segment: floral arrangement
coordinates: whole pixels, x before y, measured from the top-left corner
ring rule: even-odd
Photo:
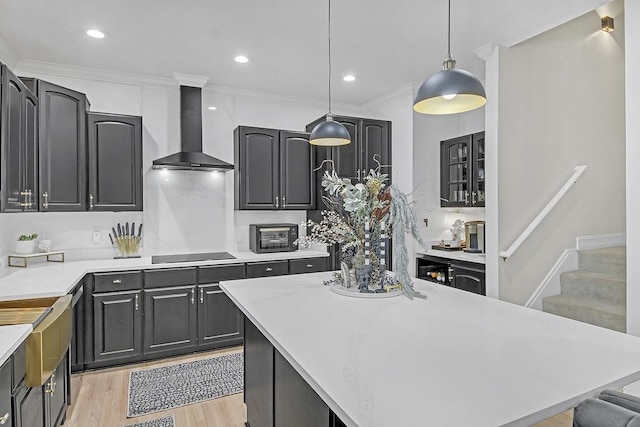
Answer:
[[[322,220],[318,223],[310,220],[306,223],[307,235],[298,239],[295,243],[303,247],[319,244],[329,245],[338,243],[342,245],[342,260],[350,267],[354,268],[360,292],[382,292],[384,287],[398,283],[402,286],[403,291],[408,297],[420,296],[414,289],[408,270],[409,261],[405,243],[405,234],[410,233],[423,247],[425,246],[417,232],[417,219],[406,196],[394,186],[387,186],[388,175],[380,173],[380,166],[375,170],[370,170],[361,183],[352,184],[350,179],[339,177],[333,168],[324,172],[322,186],[327,194],[322,197],[328,209],[322,212]],[[387,274],[385,262],[386,245],[389,237],[393,238],[395,261],[394,268],[395,276]]]
[[[457,219],[452,225],[450,232],[452,236],[451,240],[456,241],[460,240],[460,237],[463,229],[464,223],[461,219]]]

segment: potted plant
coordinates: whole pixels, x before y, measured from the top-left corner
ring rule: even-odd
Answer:
[[[35,252],[35,243],[38,236],[37,234],[33,234],[29,235],[21,235],[18,239],[15,250],[17,254],[31,254]]]

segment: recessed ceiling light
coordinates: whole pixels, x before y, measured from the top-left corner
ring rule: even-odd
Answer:
[[[90,29],[85,33],[89,36],[93,38],[100,39],[105,38],[105,34],[102,32],[98,30],[94,29]]]
[[[249,62],[249,58],[245,56],[241,55],[234,57],[234,60],[239,63],[245,63]]]
[[[217,110],[217,107],[213,106],[209,106],[208,109],[211,110]]]
[[[347,82],[351,82],[356,80],[356,77],[353,75],[347,75],[343,77],[343,80]]]

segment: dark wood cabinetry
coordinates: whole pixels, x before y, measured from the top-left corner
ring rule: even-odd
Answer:
[[[274,427],[274,389],[273,385],[274,367],[274,348],[266,337],[249,321],[245,317],[244,372],[244,398],[247,408],[247,424],[252,427]]]
[[[87,211],[87,155],[86,132],[86,113],[89,102],[84,94],[53,84],[38,79],[35,83],[39,102],[39,176],[41,203],[41,211]]]
[[[90,112],[87,116],[88,136],[88,166],[89,210],[104,211],[131,211],[142,210],[142,118],[137,116],[130,116]]]
[[[8,359],[0,369],[0,423],[4,425],[11,426],[13,425],[12,410],[12,366],[11,359]]]
[[[142,355],[142,310],[141,291],[125,291],[93,294],[94,331],[93,360],[97,361],[112,360]]]
[[[38,167],[37,163],[38,99],[19,78],[14,75],[6,66],[0,65],[1,78],[0,103],[0,190],[1,196],[0,207],[2,211],[38,211]]]
[[[305,133],[280,130],[249,127],[237,127],[234,133],[235,165],[235,210],[302,210],[315,208],[315,186],[312,179],[314,160],[314,152],[309,144],[309,135]]]
[[[224,292],[220,288],[216,283],[207,285],[198,285],[199,302],[198,311],[198,342],[199,346],[205,346],[215,343],[224,343],[227,345],[242,344],[243,332],[242,314],[235,305]]]
[[[474,133],[441,142],[441,173],[440,177],[441,193],[441,207],[485,207],[485,166],[484,161],[485,141],[484,132]]]
[[[486,296],[485,265],[483,264],[456,260],[427,255],[419,255],[416,260],[416,274],[418,278],[444,285]]]
[[[44,395],[42,387],[27,388],[22,386],[17,392],[13,398],[14,414],[14,427],[45,427],[44,404]]]
[[[144,324],[144,352],[148,353],[188,347],[196,345],[197,337],[196,286],[179,286],[173,287],[144,290],[145,317]]]
[[[63,424],[66,417],[66,411],[68,403],[67,395],[68,397],[67,388],[69,385],[67,381],[68,377],[67,371],[68,369],[68,359],[65,357],[49,379],[43,386],[44,396],[44,409],[45,427],[57,427]]]

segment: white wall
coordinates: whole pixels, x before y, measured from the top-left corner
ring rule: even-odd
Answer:
[[[177,85],[130,82],[125,75],[123,82],[98,80],[92,77],[90,70],[82,70],[82,76],[78,76],[77,68],[71,68],[68,76],[63,67],[57,67],[55,72],[39,72],[30,67],[25,71],[17,67],[16,73],[41,78],[87,94],[93,111],[143,115],[143,133],[144,213],[60,213],[2,214],[0,228],[0,256],[13,250],[12,243],[19,233],[32,230],[53,240],[54,248],[67,250],[72,257],[110,256],[111,252],[107,232],[117,222],[144,222],[143,252],[147,255],[162,253],[189,252],[248,249],[248,224],[255,222],[302,222],[305,218],[305,211],[275,212],[233,212],[233,173],[221,173],[178,171],[158,171],[151,169],[153,159],[179,151],[179,90]],[[326,113],[325,103],[296,100],[272,95],[216,93],[205,87],[203,94],[203,148],[206,153],[233,163],[233,131],[238,124],[295,130],[304,130],[305,125]],[[334,107],[336,114],[361,115],[361,108],[344,105]],[[102,242],[97,244],[91,242],[92,227],[100,227],[104,232]],[[205,108],[210,105],[218,106],[215,112]]]
[[[625,232],[625,176],[624,55],[620,32],[624,26],[621,18],[616,20],[616,33],[610,34],[600,31],[600,18],[594,11],[550,31],[511,48],[500,48],[498,79],[498,127],[499,193],[496,202],[500,220],[498,242],[500,251],[507,248],[568,179],[576,165],[588,164],[587,171],[513,257],[504,262],[494,259],[486,261],[498,263],[499,277],[499,294],[501,299],[522,304],[526,301],[562,252],[575,245],[575,236]]]

